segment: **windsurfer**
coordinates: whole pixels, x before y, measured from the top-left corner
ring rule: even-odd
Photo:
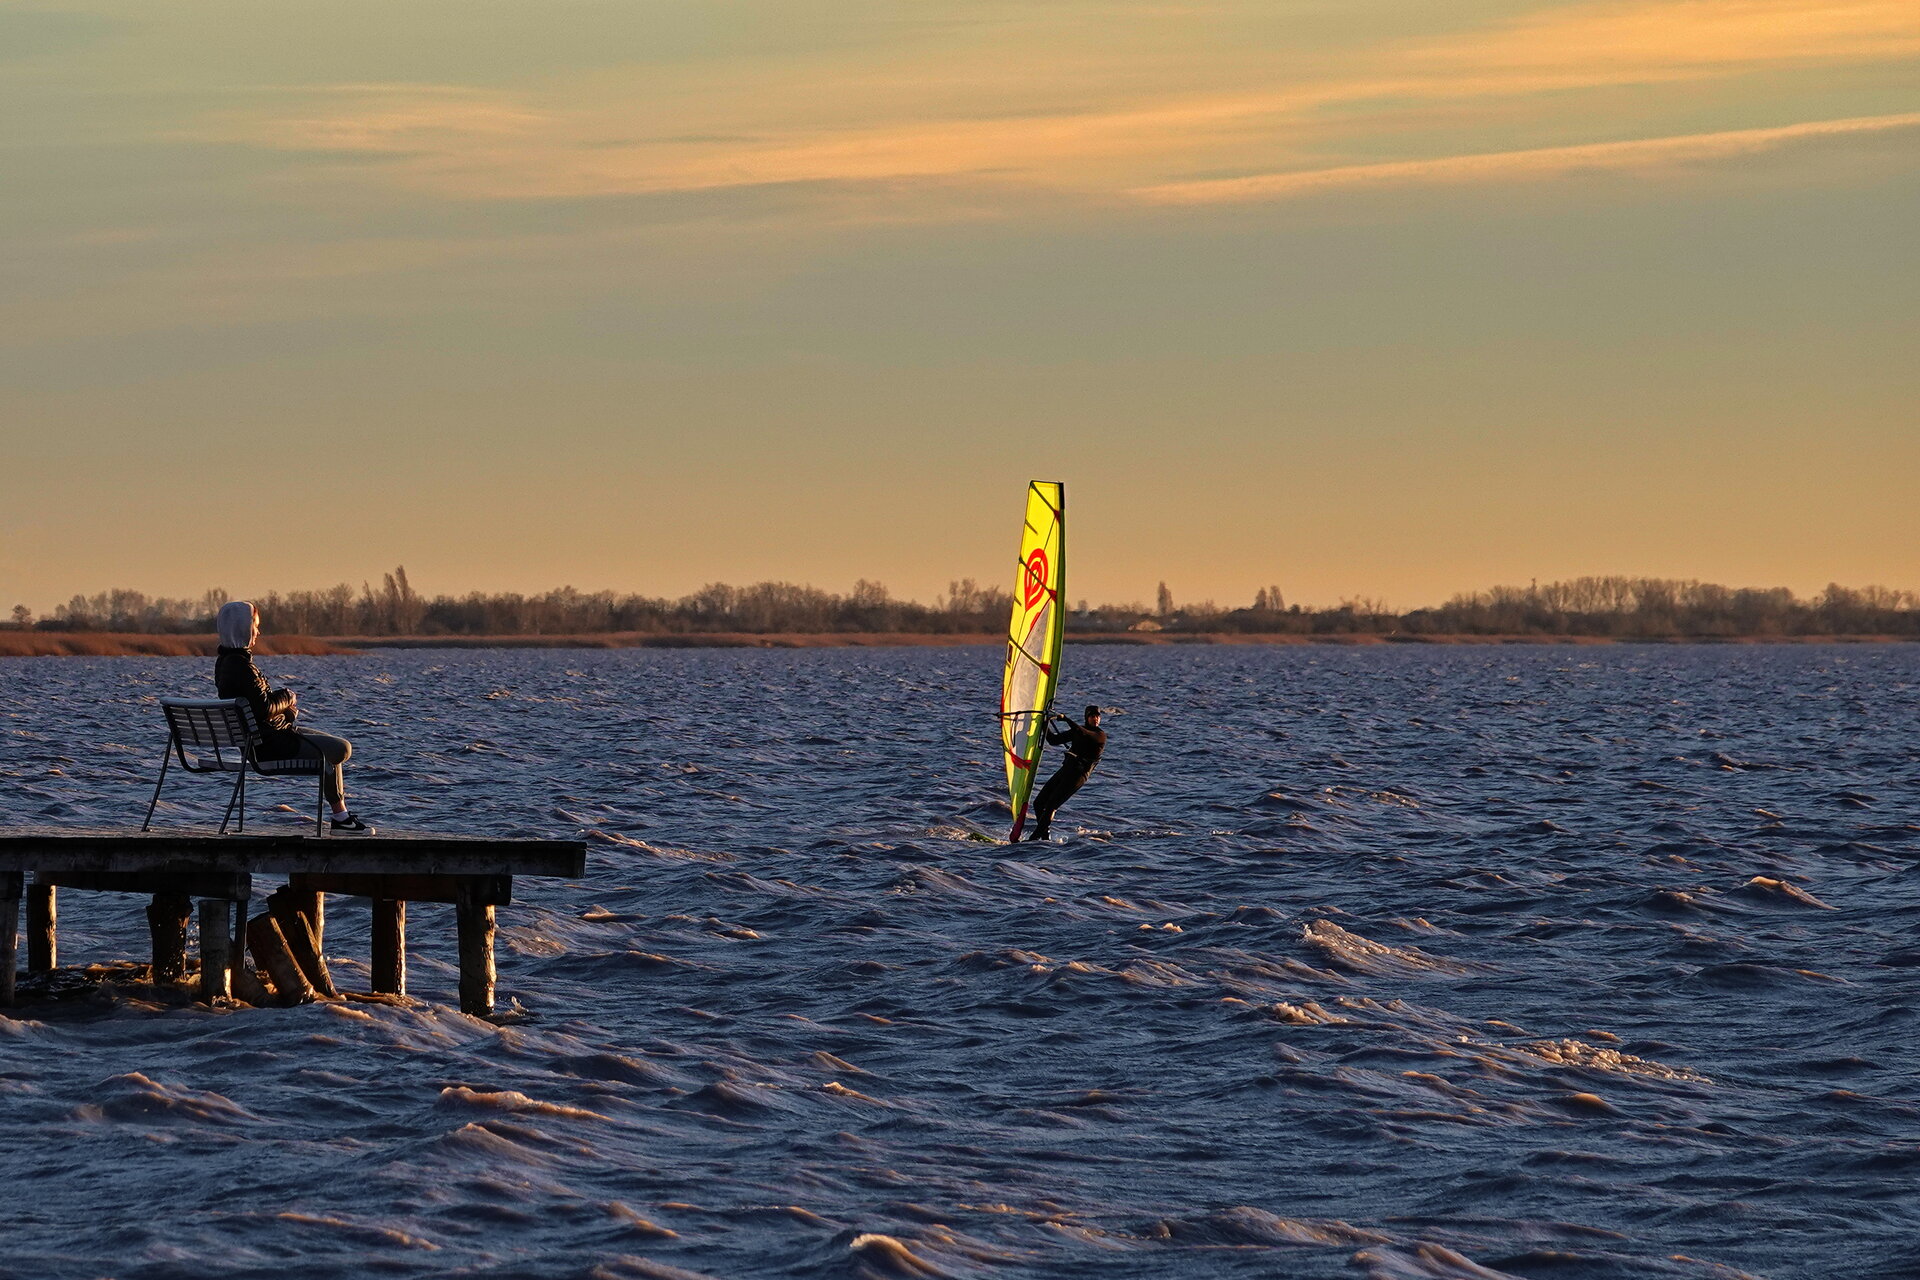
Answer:
[[[1030,841],[1048,839],[1053,814],[1084,784],[1101,757],[1107,740],[1106,732],[1100,728],[1101,707],[1091,705],[1086,708],[1084,726],[1063,715],[1049,715],[1045,735],[1048,744],[1067,746],[1067,753],[1061,767],[1044,786],[1033,805],[1037,824],[1029,837]]]

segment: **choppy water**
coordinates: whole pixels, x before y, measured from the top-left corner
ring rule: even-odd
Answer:
[[[962,836],[1005,826],[991,716],[999,658],[991,650],[403,653],[262,662],[298,689],[313,724],[354,738],[357,806],[386,826],[594,837],[583,883],[525,881],[502,916],[501,989],[533,1017],[498,1028],[454,1012],[450,908],[414,907],[413,1010],[353,1004],[234,1012],[154,1004],[132,987],[0,1018],[0,1155],[10,1183],[0,1276],[968,1276],[1797,1277],[1920,1275],[1920,1089],[1912,1048],[1920,999],[1920,647],[1692,649],[1071,649],[1062,705],[1117,705],[1106,762],[1043,846],[995,847]],[[0,664],[0,818],[15,824],[137,820],[162,738],[153,696],[200,690],[205,661],[57,659]],[[144,958],[139,899],[63,894],[63,959]],[[365,985],[366,906],[333,898],[328,923],[337,974]],[[210,814],[218,783],[181,786],[171,822]],[[255,822],[298,822],[267,807],[305,790],[262,783]]]

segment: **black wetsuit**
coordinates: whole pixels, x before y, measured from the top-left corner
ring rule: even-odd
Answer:
[[[1028,840],[1043,840],[1048,838],[1052,816],[1086,781],[1103,753],[1107,738],[1105,731],[1097,727],[1088,727],[1062,717],[1063,728],[1057,731],[1050,726],[1044,731],[1048,744],[1068,746],[1067,754],[1060,768],[1044,786],[1033,805],[1036,825]]]

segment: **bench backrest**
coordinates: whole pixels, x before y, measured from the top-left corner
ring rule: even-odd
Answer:
[[[260,742],[260,731],[254,720],[251,708],[244,699],[191,699],[161,698],[160,704],[173,734],[183,746],[217,753],[227,750],[243,753]]]

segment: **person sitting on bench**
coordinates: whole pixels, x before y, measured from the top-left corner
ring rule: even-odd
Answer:
[[[346,835],[373,835],[374,829],[349,812],[344,793],[343,764],[351,755],[351,743],[339,737],[295,728],[298,702],[293,690],[272,690],[254,664],[251,650],[259,635],[259,614],[249,601],[233,601],[223,605],[215,619],[220,642],[214,673],[218,697],[246,699],[263,734],[258,753],[261,759],[276,760],[300,758],[323,761],[323,792],[332,809],[331,833]]]

